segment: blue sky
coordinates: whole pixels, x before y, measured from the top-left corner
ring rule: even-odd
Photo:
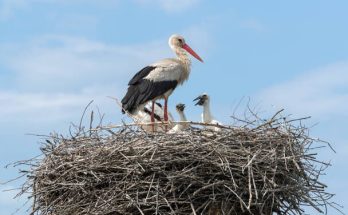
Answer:
[[[282,108],[295,117],[313,116],[306,124],[315,125],[311,131],[312,135],[330,141],[338,154],[322,150],[320,157],[333,163],[324,179],[329,191],[337,194],[334,200],[348,208],[348,200],[345,194],[348,187],[345,179],[348,175],[345,165],[348,160],[347,141],[348,97],[348,12],[348,2],[343,0],[274,1],[220,1],[194,0],[0,0],[0,131],[2,146],[0,153],[0,167],[10,162],[33,157],[39,153],[38,138],[27,133],[46,134],[53,131],[67,133],[70,122],[77,122],[85,106],[94,99],[93,108],[99,107],[100,111],[106,114],[106,122],[117,123],[124,119],[115,103],[106,96],[123,97],[128,80],[142,67],[159,59],[173,55],[167,44],[168,37],[174,33],[182,34],[190,45],[204,60],[204,64],[194,60],[190,80],[175,91],[170,100],[170,110],[174,111],[174,103],[186,102],[189,119],[199,120],[200,109],[194,106],[191,100],[204,91],[212,96],[212,108],[217,119],[226,123],[230,122],[229,117],[241,99],[248,98],[267,116]],[[0,192],[0,214],[9,214],[22,205],[23,200],[11,200],[12,192]],[[16,170],[0,168],[0,182],[17,176]],[[17,183],[0,187],[1,190],[16,188]],[[17,214],[27,214],[23,210]],[[328,214],[337,214],[334,210]]]

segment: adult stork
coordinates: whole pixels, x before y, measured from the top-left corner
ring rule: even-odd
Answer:
[[[123,112],[127,111],[131,114],[137,111],[138,109],[143,107],[148,101],[152,101],[151,116],[151,122],[154,122],[154,109],[155,101],[159,99],[164,99],[164,121],[168,122],[168,97],[170,96],[177,86],[183,84],[188,78],[190,73],[191,61],[187,53],[190,54],[203,63],[203,61],[190,47],[182,36],[174,34],[169,39],[169,45],[172,50],[176,54],[177,58],[169,58],[161,60],[145,67],[137,73],[134,76],[128,83],[129,86],[126,94],[121,102],[122,104]]]

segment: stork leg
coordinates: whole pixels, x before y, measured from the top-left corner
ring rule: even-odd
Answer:
[[[168,127],[168,123],[167,125],[168,121],[168,106],[167,108],[168,102],[168,98],[165,97],[164,101],[165,99],[164,106],[164,122],[166,123],[165,126],[165,130],[167,133]]]
[[[153,100],[152,102],[152,107],[151,116],[151,120],[152,126],[151,124],[152,128],[152,132],[156,131],[155,130],[155,128],[154,121],[155,123],[154,114],[155,103]]]

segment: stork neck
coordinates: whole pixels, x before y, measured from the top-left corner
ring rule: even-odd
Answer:
[[[203,106],[203,120],[205,123],[209,123],[213,118],[211,114],[209,101],[205,101],[204,105]]]
[[[184,113],[182,112],[181,111],[179,115],[180,117],[180,121],[187,121],[187,119]]]
[[[185,68],[186,68],[187,72],[190,72],[191,61],[186,51],[183,49],[179,47],[174,50],[178,59],[182,63]]]

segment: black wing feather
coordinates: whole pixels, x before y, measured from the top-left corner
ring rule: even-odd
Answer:
[[[136,84],[145,77],[153,70],[157,67],[150,66],[146,66],[148,67],[145,67],[135,74],[131,80],[129,81],[128,85],[134,85]]]
[[[124,110],[129,112],[132,113],[138,106],[154,99],[155,98],[160,96],[166,93],[167,91],[175,89],[178,83],[178,82],[174,80],[172,81],[166,81],[156,82],[145,79],[141,79],[136,82],[136,84],[130,85],[127,92],[125,96],[122,100],[122,106]]]

